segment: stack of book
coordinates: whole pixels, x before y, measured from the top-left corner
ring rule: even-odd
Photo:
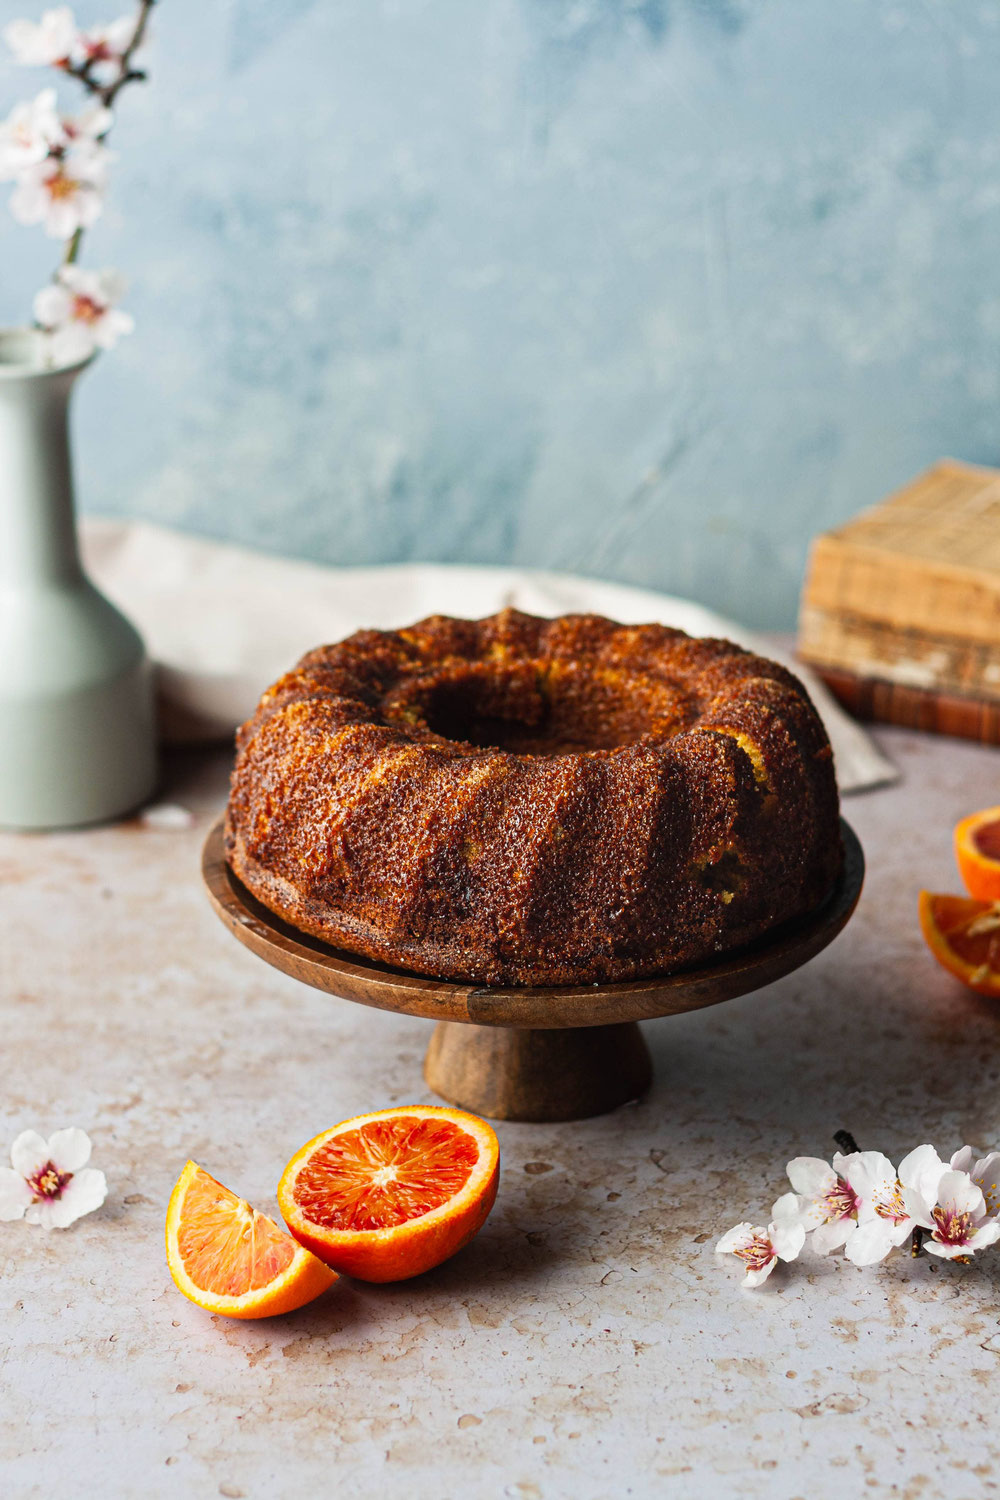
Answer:
[[[944,459],[896,494],[844,525],[820,536],[813,545],[801,603],[798,646],[801,658],[815,668],[845,705],[858,716],[1000,744],[1000,471]]]

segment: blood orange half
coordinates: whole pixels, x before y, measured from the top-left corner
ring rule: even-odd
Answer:
[[[929,947],[939,963],[969,987],[985,995],[1000,997],[1000,902],[984,902],[957,896],[921,891],[919,901],[919,913],[922,932]]]
[[[193,1161],[188,1161],[172,1192],[166,1220],[166,1250],[169,1269],[178,1288],[193,1302],[214,1313],[246,1320],[293,1311],[315,1298],[338,1278],[330,1268],[298,1244],[271,1219],[258,1212],[210,1176]]]
[[[966,817],[956,826],[954,836],[955,852],[960,874],[970,895],[979,901],[995,901],[1000,899],[1000,807],[992,807]]]
[[[499,1147],[495,1133],[485,1121],[454,1108],[415,1106],[385,1110],[351,1119],[320,1134],[302,1148],[287,1165],[277,1190],[278,1202],[290,1231],[302,1245],[335,1269],[366,1281],[385,1282],[414,1277],[451,1257],[480,1230],[495,1201],[499,1175]]]

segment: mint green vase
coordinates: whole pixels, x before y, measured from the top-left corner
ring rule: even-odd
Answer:
[[[110,820],[138,807],[156,785],[155,734],[151,670],[141,637],[123,615],[100,594],[83,572],[76,534],[68,423],[69,400],[77,377],[90,361],[62,367],[46,366],[44,337],[29,329],[0,331],[0,825],[23,830],[62,828]]]

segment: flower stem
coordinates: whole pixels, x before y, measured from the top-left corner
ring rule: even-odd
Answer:
[[[97,96],[104,107],[111,108],[120,90],[129,82],[146,81],[147,76],[144,71],[132,68],[131,60],[143,41],[151,12],[156,0],[138,0],[138,14],[131,40],[120,58],[115,76],[106,84],[99,84],[92,74],[93,63],[89,60],[77,65],[66,65],[64,71],[82,84],[88,94]],[[79,226],[66,244],[60,268],[74,264],[78,257],[84,229]],[[107,131],[99,138],[103,142],[107,135]],[[53,278],[58,277],[58,269]]]
[[[131,59],[142,43],[155,0],[140,0],[136,26],[128,46],[120,58],[117,73],[107,83],[101,84],[93,77],[93,63],[89,60],[81,64],[65,66],[64,71],[79,81],[89,94],[97,96],[105,107],[110,108],[120,90],[129,82],[145,81],[147,76],[143,70],[131,68]]]
[[[71,238],[67,241],[62,264],[67,265],[73,264],[77,258],[83,233],[82,228],[77,228]]]
[[[856,1153],[860,1150],[859,1146],[852,1134],[846,1130],[842,1129],[834,1132],[833,1139],[844,1154],[849,1155]]]

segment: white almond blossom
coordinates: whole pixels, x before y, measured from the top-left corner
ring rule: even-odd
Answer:
[[[794,1191],[781,1196],[773,1205],[772,1215],[775,1220],[800,1224],[811,1236],[812,1249],[823,1255],[844,1245],[856,1228],[863,1197],[860,1180],[855,1183],[855,1158],[836,1153],[831,1164],[817,1158],[799,1156],[787,1164],[787,1175]]]
[[[994,1218],[1000,1216],[1000,1152],[991,1152],[985,1157],[975,1161],[973,1148],[967,1145],[952,1155],[950,1165],[953,1169],[968,1172],[973,1182],[979,1187],[983,1194],[987,1213]]]
[[[902,1159],[897,1170],[882,1152],[858,1151],[833,1156],[832,1163],[813,1157],[798,1157],[788,1163],[787,1172],[793,1191],[780,1196],[772,1206],[772,1221],[766,1230],[744,1221],[721,1240],[715,1248],[739,1255],[748,1266],[747,1283],[755,1285],[766,1279],[777,1259],[796,1259],[807,1237],[820,1255],[842,1247],[848,1260],[861,1267],[880,1261],[918,1231],[913,1245],[941,1258],[967,1262],[978,1251],[1000,1242],[1000,1150],[977,1159],[971,1146],[962,1146],[946,1164],[932,1145],[924,1143]]]
[[[892,1249],[902,1245],[912,1232],[914,1226],[912,1217],[906,1209],[900,1175],[887,1157],[879,1152],[865,1151],[850,1154],[847,1158],[849,1179],[860,1197],[857,1225],[845,1240],[845,1255],[854,1265],[865,1266],[884,1259]]]
[[[62,142],[64,134],[56,107],[56,90],[49,88],[40,92],[35,99],[17,104],[0,127],[0,180],[9,180],[46,159],[53,145]]]
[[[50,354],[55,364],[72,364],[88,357],[97,349],[111,348],[120,336],[130,333],[134,326],[133,318],[116,306],[124,291],[124,279],[115,270],[89,271],[73,264],[60,267],[55,282],[36,293],[34,308],[36,320],[50,336]]]
[[[49,1228],[66,1228],[78,1218],[100,1207],[106,1199],[107,1187],[104,1173],[86,1165],[91,1155],[91,1141],[83,1129],[67,1128],[55,1132],[47,1141],[34,1130],[26,1130],[17,1137],[11,1149],[12,1168],[0,1167],[0,1221],[25,1220]]]
[[[878,1152],[857,1152],[847,1158],[851,1163],[850,1176],[862,1199],[858,1214],[858,1226],[845,1242],[845,1256],[856,1265],[865,1266],[884,1259],[892,1249],[901,1246],[912,1233],[917,1224],[905,1203],[906,1189],[913,1189],[932,1198],[945,1167],[933,1145],[922,1145],[911,1152],[902,1160],[897,1171],[887,1157]]]
[[[767,1279],[778,1260],[789,1262],[796,1259],[805,1242],[805,1230],[800,1224],[788,1222],[771,1222],[766,1229],[752,1225],[748,1220],[736,1226],[720,1239],[715,1248],[717,1253],[733,1253],[747,1266],[743,1285],[758,1286]]]
[[[17,63],[26,66],[47,66],[65,67],[72,57],[76,46],[78,31],[72,10],[64,6],[44,11],[40,24],[24,19],[14,20],[5,27],[2,34]]]
[[[64,144],[80,147],[100,142],[114,123],[113,111],[102,104],[94,102],[76,116],[64,116],[59,120]],[[112,154],[99,146],[97,158],[101,165],[102,174]]]
[[[109,153],[95,142],[81,141],[65,151],[25,170],[20,177],[10,200],[10,210],[17,221],[27,225],[41,223],[49,237],[68,240],[80,229],[91,227],[103,209],[105,161]]]
[[[118,63],[129,47],[135,34],[137,23],[135,15],[126,15],[114,21],[78,32],[77,45],[84,62],[92,65],[104,63]]]
[[[49,354],[59,363],[73,363],[111,345],[134,326],[131,317],[114,307],[120,293],[119,280],[109,272],[85,273],[77,269],[83,232],[92,226],[103,212],[108,165],[113,159],[105,140],[115,121],[111,104],[126,85],[146,79],[146,73],[131,66],[134,53],[148,41],[148,22],[153,0],[137,0],[132,13],[102,24],[81,28],[67,4],[45,10],[40,21],[20,19],[7,23],[0,33],[19,64],[27,66],[52,66],[69,74],[88,96],[86,107],[74,115],[59,115],[56,90],[46,88],[32,101],[18,104],[0,124],[0,181],[14,182],[9,204],[12,216],[23,225],[39,225],[49,237],[65,243],[61,258],[65,268],[35,299],[36,319],[50,335]]]
[[[940,1176],[932,1196],[926,1196],[915,1188],[904,1188],[905,1204],[917,1224],[931,1232],[923,1247],[927,1252],[946,1259],[968,1259],[975,1251],[985,1248],[1000,1239],[1000,1221],[988,1215],[983,1192],[973,1181],[968,1172],[949,1167]]]

